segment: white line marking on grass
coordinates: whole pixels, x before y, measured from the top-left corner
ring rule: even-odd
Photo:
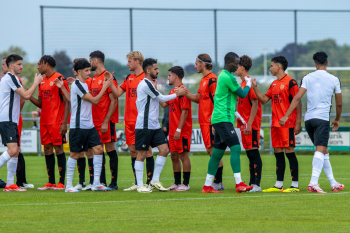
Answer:
[[[287,194],[283,194],[281,195],[265,195],[253,196],[249,195],[245,196],[239,196],[223,197],[213,196],[204,198],[184,198],[166,199],[162,199],[140,200],[133,200],[115,201],[111,201],[89,202],[78,202],[56,203],[34,203],[12,204],[0,204],[0,207],[11,206],[34,206],[55,205],[67,205],[88,204],[97,204],[118,203],[122,203],[143,202],[155,202],[164,201],[162,202],[171,201],[184,201],[203,200],[224,199],[229,199],[250,198],[254,198],[275,197],[284,197],[291,196]],[[305,194],[301,194],[293,195],[294,197],[299,196],[308,196],[313,195],[317,196],[332,195],[338,195],[349,194],[350,192],[336,192],[338,193],[318,194],[313,193]],[[210,195],[212,194],[208,194],[206,195]]]

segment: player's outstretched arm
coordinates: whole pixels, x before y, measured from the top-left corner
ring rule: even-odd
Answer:
[[[335,93],[336,109],[336,117],[334,121],[332,122],[331,126],[333,126],[332,131],[334,131],[338,130],[339,126],[339,122],[342,111],[342,93]]]
[[[246,97],[249,92],[252,82],[251,83],[251,78],[245,78],[246,80],[246,85],[244,89],[241,88],[238,84],[235,78],[231,82],[229,81],[226,82],[231,91],[237,95],[239,97],[243,99]]]
[[[257,82],[255,78],[253,78],[252,81],[252,87],[258,99],[263,105],[267,103],[270,99],[268,96],[262,94],[259,90],[257,86]]]
[[[184,126],[188,115],[188,111],[187,109],[183,109],[181,113],[180,120],[179,119],[179,124],[176,131],[174,135],[174,140],[179,140],[181,135],[181,131],[183,127]]]
[[[35,75],[34,82],[32,86],[28,89],[26,90],[22,87],[16,89],[15,91],[22,97],[27,100],[29,100],[31,98],[37,87],[41,82],[43,79],[40,73],[39,75],[35,74]]]
[[[101,131],[102,134],[107,133],[108,129],[108,124],[109,126],[110,119],[115,111],[117,106],[117,100],[114,96],[113,93],[110,93],[109,96],[110,100],[111,100],[108,111],[103,123],[102,122]],[[111,84],[111,87],[115,85]]]
[[[252,100],[251,99],[251,104],[252,104],[250,116],[247,124],[247,128],[244,130],[244,134],[247,135],[251,134],[252,126],[253,123],[258,109],[258,100],[256,99]]]
[[[187,88],[185,87],[182,88],[178,91],[183,92],[184,92],[184,96],[185,96],[191,101],[197,103],[199,103],[199,96],[198,92],[197,94],[191,94]]]
[[[70,93],[69,93],[64,85],[64,84],[63,80],[59,79],[55,79],[54,82],[55,85],[61,90],[63,94],[65,99],[70,103],[71,99],[70,101]]]
[[[114,97],[117,98],[119,98],[125,91],[121,88],[114,85],[112,85],[110,86],[111,92],[112,92]],[[114,72],[111,74],[111,73],[107,71],[105,74],[105,78],[108,79],[111,77],[113,78]]]
[[[102,98],[104,93],[107,89],[107,88],[111,86],[113,80],[114,79],[110,78],[106,80],[104,80],[102,89],[101,90],[97,96],[93,97],[90,93],[86,93],[82,98],[82,99],[91,103],[94,105],[97,105],[100,101]]]
[[[159,102],[159,104],[160,104],[162,108],[165,108],[169,105],[167,103],[163,102]]]
[[[299,106],[300,112],[296,113],[299,115],[300,113],[300,123],[301,121],[301,107],[300,102],[303,96],[306,92],[306,89],[302,87],[301,87],[298,92],[294,97],[285,115],[280,119],[279,124],[282,126],[284,126],[288,119],[291,114],[294,110],[296,108]]]

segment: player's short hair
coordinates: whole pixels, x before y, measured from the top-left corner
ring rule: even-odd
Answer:
[[[281,65],[284,71],[288,68],[288,63],[287,59],[283,56],[275,56],[277,57],[273,57],[271,60],[271,62],[282,64]]]
[[[6,64],[9,68],[9,65],[21,60],[23,60],[23,59],[20,55],[14,54],[10,54],[12,55],[7,56],[6,60]]]
[[[4,58],[3,56],[3,60],[8,58],[7,57],[6,55]]]
[[[183,78],[185,74],[184,69],[180,66],[175,66],[173,67],[168,70],[168,71],[173,73],[179,77],[181,79]]]
[[[77,58],[73,60],[73,63],[74,65],[77,61],[84,60],[88,62],[89,61],[85,58]]]
[[[145,73],[147,69],[148,67],[149,69],[149,67],[154,65],[152,64],[157,64],[157,60],[152,58],[148,58],[144,60],[142,66],[143,69]]]
[[[239,65],[244,67],[246,71],[250,71],[249,70],[252,66],[252,60],[249,56],[245,55],[244,55],[240,57],[240,60]]]
[[[99,59],[102,63],[104,63],[105,57],[104,53],[98,50],[94,51],[90,53],[90,57],[91,59],[95,58]]]
[[[232,52],[230,52],[226,54],[224,58],[225,64],[229,63],[230,62],[234,62],[236,58],[240,58],[239,57],[236,53]]]
[[[76,63],[75,62],[73,67],[76,72],[78,72],[78,70],[80,70],[91,67],[91,65],[86,59],[84,60],[78,60]]]
[[[197,58],[200,62],[204,62],[205,64],[206,69],[211,70],[212,70],[213,66],[212,64],[212,60],[210,56],[207,54],[199,54]]]
[[[138,51],[133,51],[129,53],[126,56],[127,59],[131,58],[131,59],[135,60],[139,60],[141,66],[142,66],[144,61],[144,57],[142,53]]]
[[[52,67],[54,68],[56,66],[56,62],[54,58],[52,56],[48,55],[45,55],[41,57],[39,61],[39,64],[47,64]]]
[[[313,55],[313,59],[316,64],[321,65],[326,65],[328,56],[325,52],[321,51],[322,52],[317,52]]]

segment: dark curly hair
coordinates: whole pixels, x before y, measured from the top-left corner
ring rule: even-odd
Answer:
[[[79,69],[80,70],[91,67],[91,64],[86,60],[79,60],[75,63],[74,64],[74,69],[77,73]]]
[[[47,64],[52,67],[54,68],[56,66],[56,62],[54,58],[52,56],[48,55],[44,55],[44,56],[40,58],[39,63],[40,64]]]
[[[185,73],[183,68],[180,66],[175,66],[171,68],[167,71],[169,71],[173,73],[179,77],[181,79],[183,78]]]
[[[148,67],[149,69],[149,67],[154,65],[152,64],[157,64],[157,60],[152,58],[148,58],[144,60],[142,66],[143,69],[145,73],[147,69]]]
[[[200,61],[201,62],[203,61],[205,64],[206,69],[211,70],[213,69],[213,65],[212,64],[208,64],[208,63],[212,63],[212,61],[211,57],[207,54],[200,54],[199,53],[198,58]]]
[[[240,60],[239,65],[244,67],[246,71],[250,71],[249,70],[252,66],[252,60],[249,56],[245,55],[244,55],[240,57]]]
[[[95,58],[99,59],[102,63],[104,63],[105,57],[104,53],[98,50],[90,53],[90,58],[93,59],[91,58]]]
[[[326,65],[328,56],[325,52],[321,51],[322,52],[318,52],[313,55],[313,59],[316,64],[321,65]]]
[[[277,57],[273,57],[271,60],[271,62],[282,64],[281,65],[284,71],[288,68],[288,63],[287,59],[283,56],[275,56]]]

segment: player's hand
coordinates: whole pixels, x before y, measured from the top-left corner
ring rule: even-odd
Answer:
[[[63,124],[62,122],[60,129],[60,133],[62,137],[63,136],[67,133],[67,124]]]
[[[252,85],[252,79],[246,76],[245,79],[246,83],[246,87],[247,86],[251,87]]]
[[[35,74],[34,82],[38,85],[42,82],[43,78],[41,74],[37,75],[39,74]]]
[[[250,135],[252,130],[252,126],[249,124],[247,124],[247,127],[244,131],[244,135]]]
[[[58,88],[62,88],[64,84],[63,81],[64,80],[56,79],[55,78],[54,83]]]
[[[163,127],[163,131],[166,132],[167,132],[167,127]]]
[[[212,134],[215,135],[215,130],[213,126],[212,127]]]
[[[175,87],[175,92],[177,96],[185,96],[186,94],[186,89],[182,87],[181,88],[177,88],[177,90]]]
[[[113,79],[114,75],[114,72],[111,73],[107,71],[106,73],[105,71],[105,80],[109,80],[107,79],[111,78]]]
[[[113,76],[109,76],[111,77],[105,79],[103,83],[103,87],[106,88],[107,88],[111,85],[113,80]],[[106,75],[105,76],[106,78]]]
[[[339,121],[334,120],[331,124],[332,127],[332,131],[334,131],[338,130],[339,126]]]
[[[285,116],[281,118],[279,122],[280,125],[283,126],[284,126],[288,119],[289,118]]]
[[[73,84],[74,82],[75,80],[76,82],[76,79],[72,77],[69,77],[66,79],[69,84]]]
[[[296,135],[300,134],[301,130],[301,123],[296,123],[294,130],[295,135]]]
[[[251,80],[252,84],[251,87],[253,88],[257,87],[257,82],[255,78],[252,78]]]
[[[174,135],[174,140],[176,141],[180,139],[180,137],[181,133],[176,131]]]
[[[103,123],[101,127],[101,133],[104,134],[108,132],[108,122],[103,122]]]

